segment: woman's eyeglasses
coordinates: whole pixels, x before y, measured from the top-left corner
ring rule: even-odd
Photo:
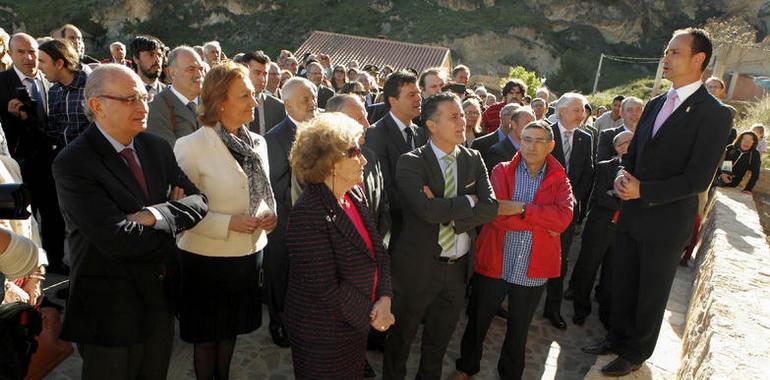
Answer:
[[[344,152],[345,156],[349,158],[354,158],[362,156],[362,151],[358,144],[355,144],[355,145],[349,148]]]

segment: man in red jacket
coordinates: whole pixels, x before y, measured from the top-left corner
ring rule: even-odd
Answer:
[[[500,125],[500,110],[506,105],[512,103],[523,105],[522,99],[526,95],[527,87],[523,81],[519,79],[513,79],[506,83],[502,90],[502,101],[492,105],[487,108],[482,115],[482,124],[486,133],[493,133]]]
[[[503,162],[495,167],[491,176],[491,182],[499,203],[498,217],[484,225],[478,239],[468,312],[469,318],[461,343],[461,358],[456,361],[455,379],[467,379],[479,371],[484,339],[492,320],[507,294],[510,306],[507,318],[507,331],[498,362],[498,371],[501,379],[520,379],[523,373],[527,332],[548,278],[559,277],[561,268],[560,235],[572,221],[573,208],[572,191],[564,168],[550,154],[555,145],[553,131],[544,122],[532,122],[522,130],[521,149],[510,162]]]

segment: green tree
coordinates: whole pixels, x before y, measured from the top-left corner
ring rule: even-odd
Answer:
[[[507,77],[500,78],[500,88],[504,87],[507,82],[513,79],[520,79],[527,85],[527,94],[534,98],[536,91],[543,83],[535,71],[530,71],[522,66],[510,67]]]

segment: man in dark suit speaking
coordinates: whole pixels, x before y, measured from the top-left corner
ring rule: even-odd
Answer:
[[[622,168],[614,184],[616,192],[623,201],[617,227],[616,258],[613,263],[612,288],[611,330],[605,341],[583,348],[584,352],[599,354],[615,353],[619,356],[601,370],[607,376],[621,376],[638,369],[654,350],[679,259],[691,236],[699,203],[697,195],[707,189],[713,177],[730,130],[732,117],[728,108],[708,93],[700,80],[712,54],[712,43],[706,32],[700,29],[676,30],[664,53],[663,76],[673,83],[668,93],[652,99],[645,107],[627,153],[622,159]]]
[[[89,77],[84,91],[88,110],[94,123],[60,153],[54,162],[53,172],[68,233],[72,263],[70,292],[61,335],[63,339],[76,342],[83,360],[82,379],[165,379],[170,357],[175,323],[169,295],[170,286],[169,275],[173,274],[176,248],[174,235],[195,225],[207,214],[207,201],[178,166],[169,144],[159,137],[144,133],[148,111],[146,91],[138,75],[123,65],[109,64],[96,68]]]

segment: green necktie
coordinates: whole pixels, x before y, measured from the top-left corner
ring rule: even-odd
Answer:
[[[453,256],[456,238],[452,224],[450,223],[439,225],[439,244],[442,248],[442,256]],[[447,155],[442,158],[446,165],[446,169],[444,171],[444,198],[446,199],[456,197],[456,184],[453,167],[455,159],[453,155]]]

